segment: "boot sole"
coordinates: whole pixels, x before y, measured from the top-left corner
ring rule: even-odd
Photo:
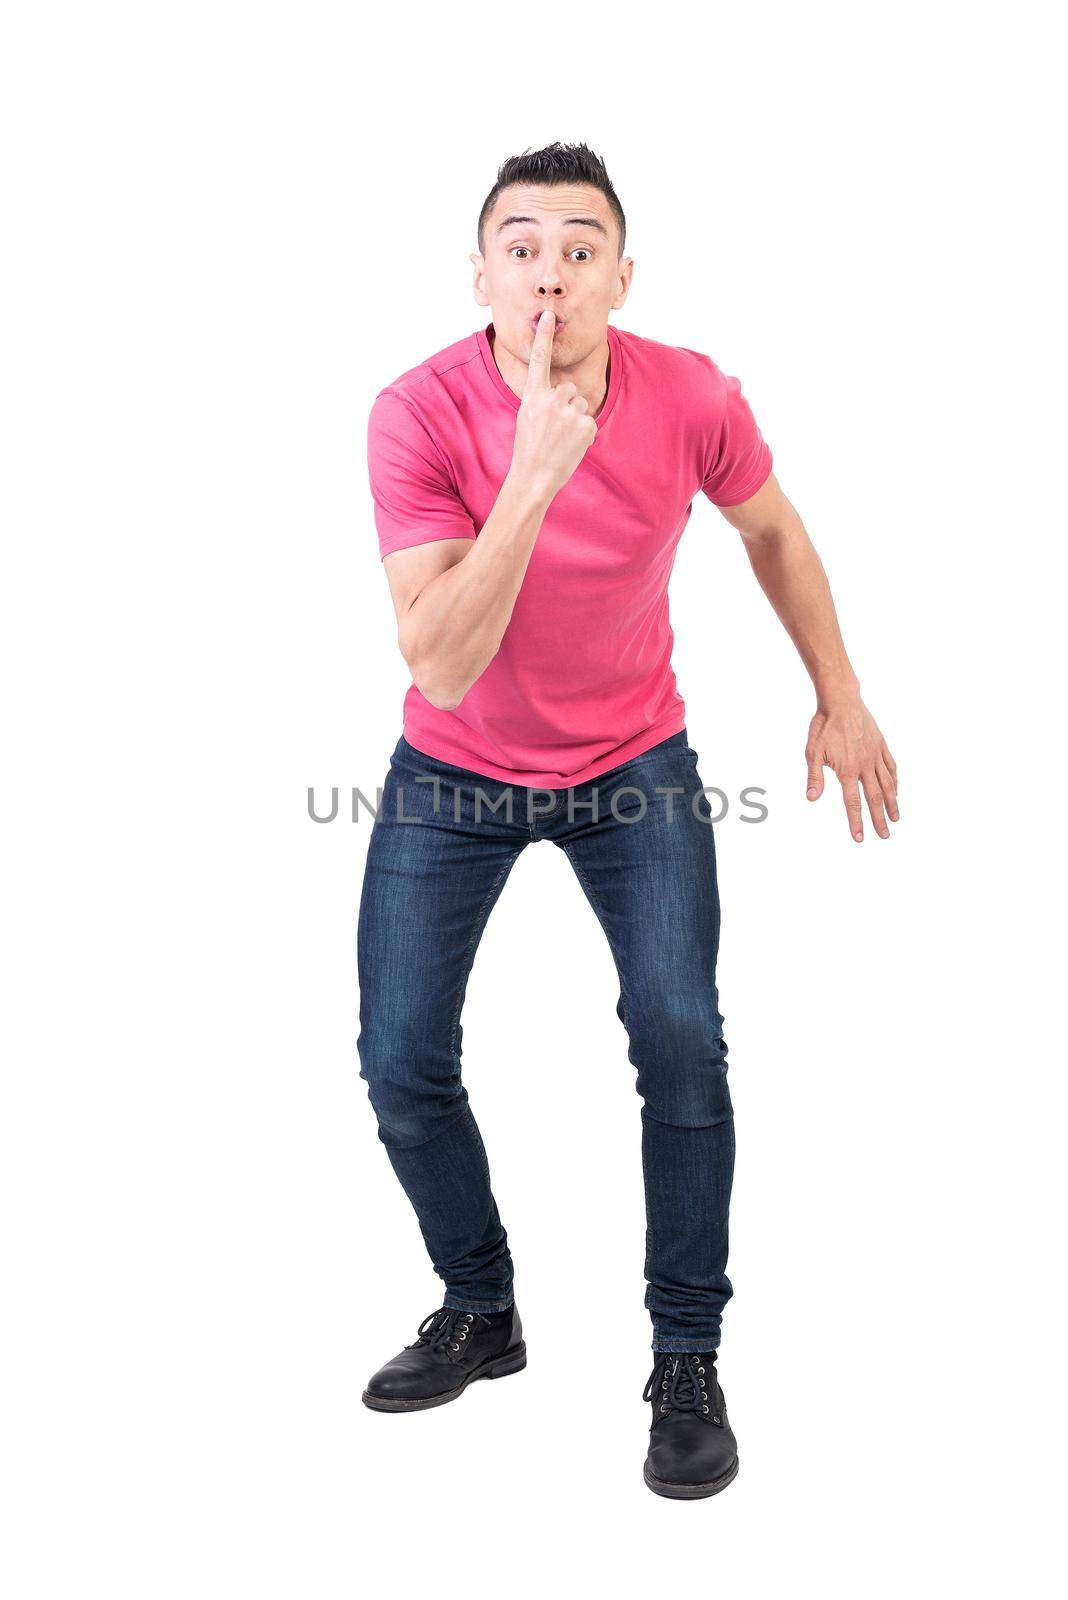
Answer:
[[[719,1478],[703,1483],[690,1484],[669,1482],[658,1478],[646,1466],[643,1474],[646,1485],[655,1493],[668,1498],[691,1499],[709,1497],[719,1492],[728,1486],[737,1475],[739,1468],[739,1460],[736,1456],[731,1466]]]
[[[377,1396],[365,1390],[361,1396],[363,1403],[371,1409],[384,1412],[406,1412],[427,1409],[448,1403],[458,1398],[470,1383],[485,1378],[495,1379],[521,1371],[527,1365],[527,1350],[524,1342],[480,1369],[476,1369],[467,1375],[459,1386],[445,1393],[424,1398],[410,1399],[399,1399]]]

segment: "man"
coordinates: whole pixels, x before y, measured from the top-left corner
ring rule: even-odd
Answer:
[[[409,1345],[370,1378],[363,1401],[377,1411],[412,1411],[455,1400],[472,1380],[516,1373],[527,1363],[507,1240],[491,1190],[487,1158],[461,1079],[461,1011],[469,972],[487,918],[521,849],[544,838],[564,849],[608,938],[621,980],[618,1006],[642,1100],[642,1152],[648,1225],[645,1269],[656,1362],[643,1394],[653,1404],[644,1479],[654,1492],[676,1498],[704,1498],[731,1482],[739,1461],[715,1367],[723,1308],[732,1292],[726,1269],[734,1132],[716,975],[720,918],[713,826],[672,669],[667,587],[677,544],[701,489],[742,536],[755,573],[810,672],[818,701],[806,744],[809,798],[822,793],[824,765],[839,776],[852,836],[863,839],[861,787],[880,837],[897,818],[895,763],[858,690],[820,560],[771,471],[771,455],[737,382],[706,356],[618,330],[607,319],[624,305],[632,277],[623,212],[601,160],[584,146],[555,145],[505,161],[480,213],[473,291],[493,322],[409,370],[378,394],[369,420],[369,465],[378,539],[412,683],[369,845],[358,928],[361,1069],[390,1161],[414,1208],[445,1297]]]

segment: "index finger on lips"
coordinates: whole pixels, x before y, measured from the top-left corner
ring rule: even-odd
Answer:
[[[535,333],[528,365],[528,372],[525,388],[549,388],[550,366],[556,319],[553,312],[546,310],[541,314]]]

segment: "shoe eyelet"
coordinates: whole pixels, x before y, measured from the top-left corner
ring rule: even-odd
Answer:
[[[465,1340],[467,1336],[467,1332],[466,1327],[460,1331],[459,1336],[461,1340]]]
[[[699,1374],[704,1374],[705,1368],[699,1365],[698,1370]]]
[[[473,1321],[473,1314],[469,1313],[466,1315],[466,1319],[469,1323]]]
[[[454,1343],[450,1346],[454,1351],[459,1349],[460,1347],[458,1343]]]
[[[702,1407],[702,1412],[706,1414],[709,1412],[709,1407],[706,1405]]]
[[[670,1408],[666,1405],[662,1405],[660,1409],[662,1414],[666,1414]]]

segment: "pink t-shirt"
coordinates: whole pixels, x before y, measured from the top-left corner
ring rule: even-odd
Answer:
[[[548,507],[498,653],[454,710],[435,709],[413,682],[404,699],[404,737],[425,754],[511,784],[564,789],[595,778],[684,728],[686,718],[671,662],[668,585],[677,546],[699,490],[720,506],[739,504],[759,490],[771,471],[772,457],[736,378],[725,375],[708,356],[609,326],[610,379],[595,438],[576,470]],[[407,371],[379,393],[370,412],[368,464],[381,555],[441,538],[478,537],[511,464],[519,397],[506,384],[492,355],[492,322]]]

